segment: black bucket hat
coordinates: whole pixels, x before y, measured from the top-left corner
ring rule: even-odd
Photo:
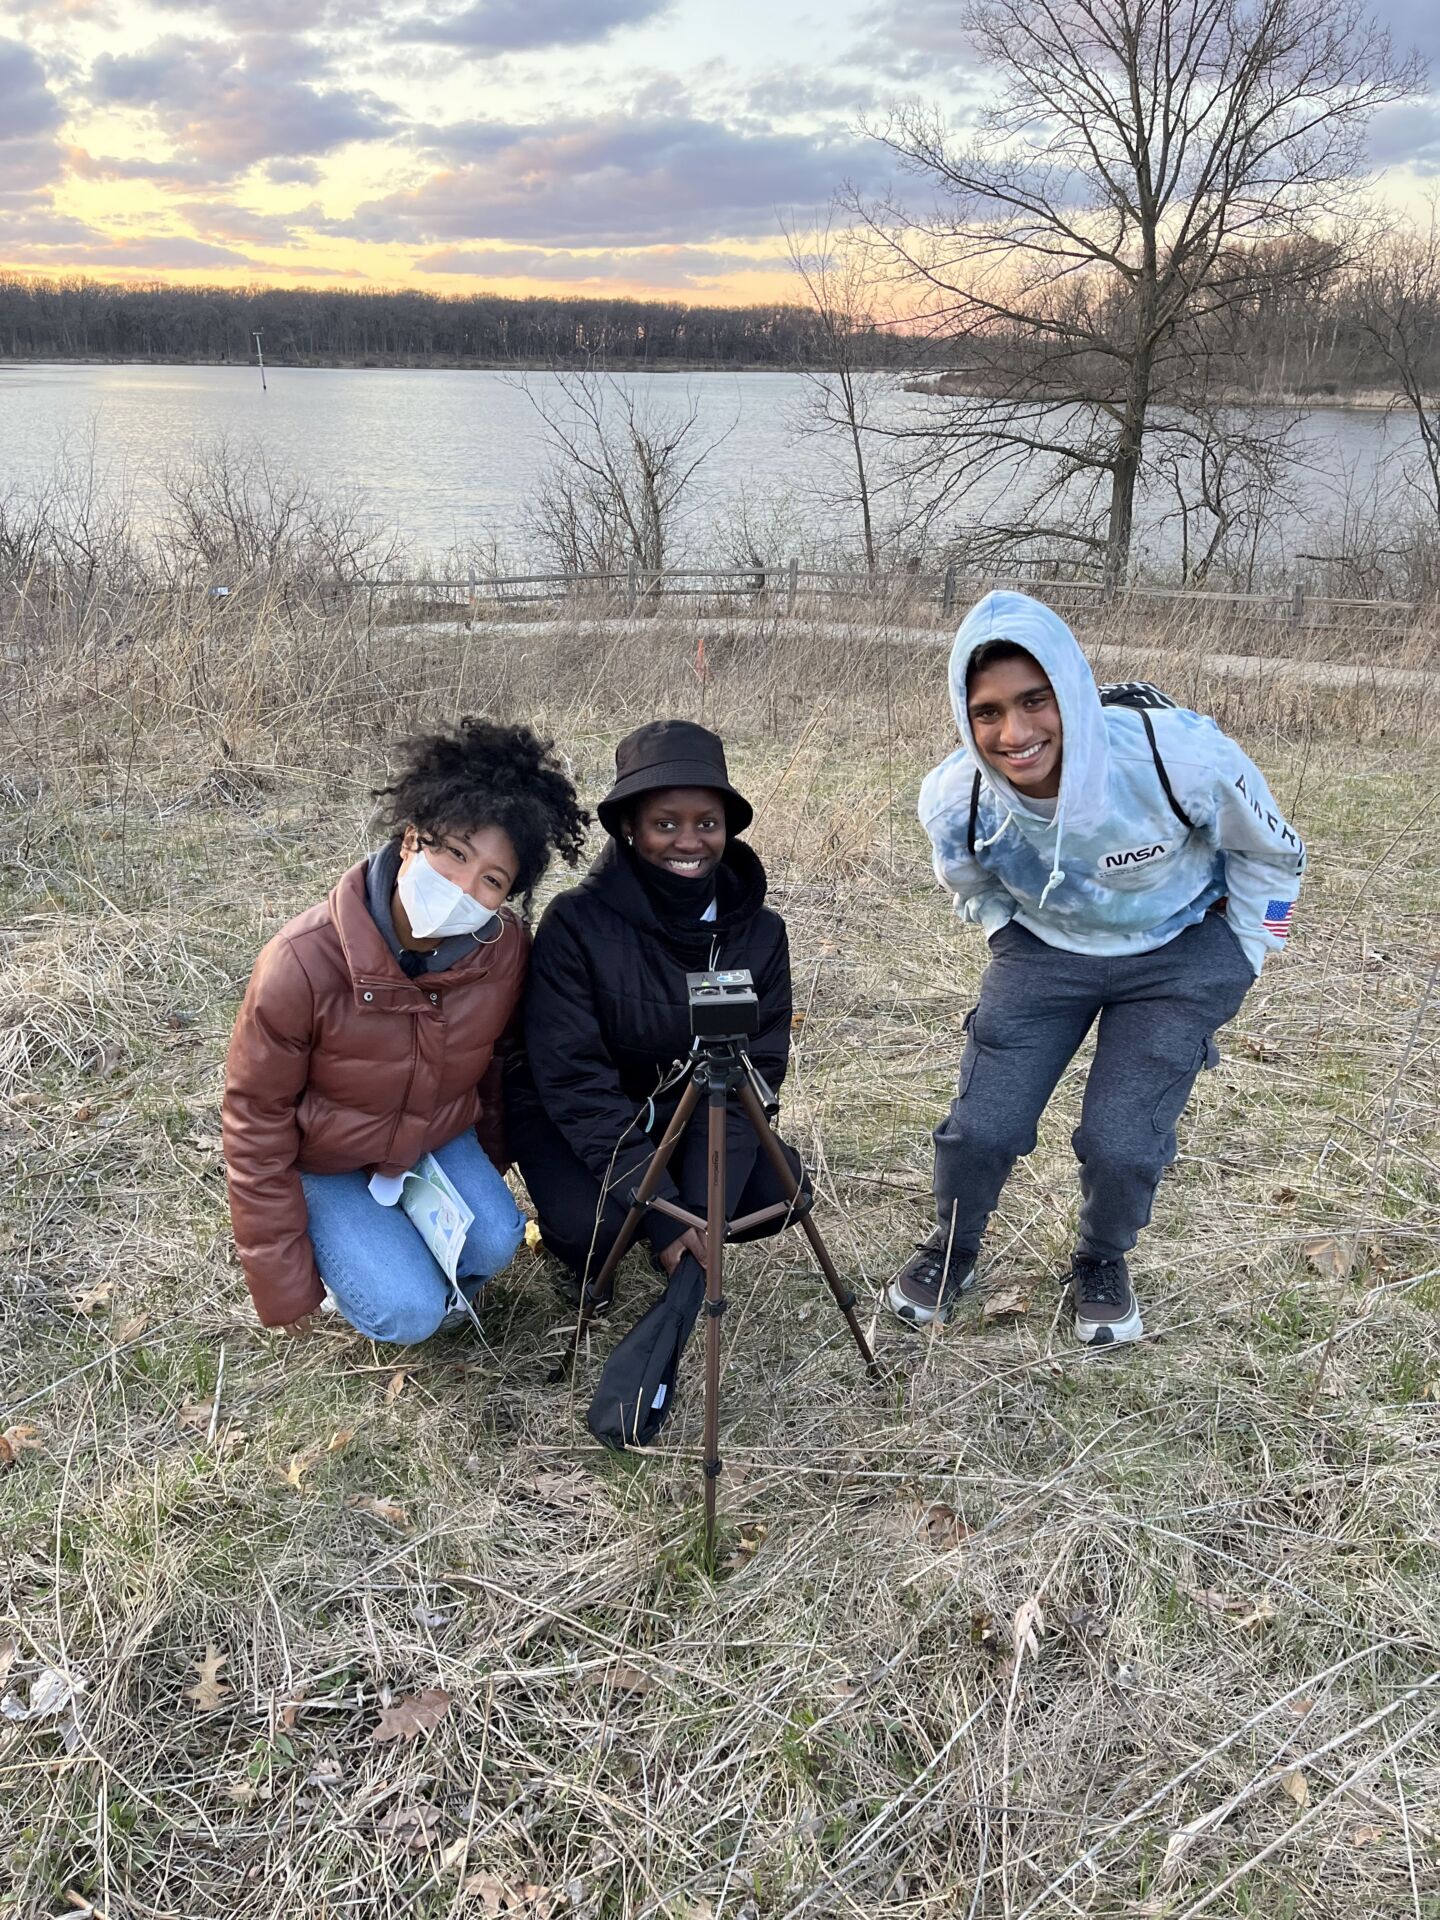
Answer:
[[[595,811],[608,834],[617,836],[630,803],[645,793],[668,788],[705,788],[719,791],[724,797],[728,832],[733,836],[743,832],[753,820],[753,808],[729,782],[723,744],[717,735],[697,724],[681,720],[660,720],[640,726],[622,739],[616,749],[616,779],[609,792],[600,800]]]

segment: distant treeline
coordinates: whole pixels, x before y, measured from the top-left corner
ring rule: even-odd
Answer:
[[[391,291],[109,285],[86,278],[37,278],[0,274],[0,356],[21,359],[109,357],[225,363],[254,360],[254,333],[260,330],[266,360],[293,364],[464,365],[589,364],[795,367],[824,364],[820,324],[811,310],[790,305],[727,308],[599,297],[557,298]],[[873,329],[865,333],[857,359],[878,366],[896,363],[902,350],[893,337]]]

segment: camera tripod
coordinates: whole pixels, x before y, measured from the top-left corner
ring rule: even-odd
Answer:
[[[719,1458],[720,1320],[727,1306],[723,1288],[724,1245],[727,1233],[744,1231],[781,1218],[799,1221],[816,1261],[845,1320],[870,1378],[878,1382],[882,1375],[855,1314],[856,1296],[843,1284],[814,1220],[799,1178],[791,1168],[755,1087],[765,1086],[738,1037],[697,1038],[679,1104],[651,1158],[614,1245],[594,1280],[585,1286],[569,1358],[572,1367],[598,1306],[608,1305],[614,1273],[632,1243],[644,1214],[651,1207],[706,1235],[705,1299],[705,1374],[703,1452],[706,1558],[713,1563]],[[784,1201],[727,1221],[727,1107],[733,1093],[788,1197]],[[708,1104],[707,1211],[703,1218],[667,1200],[653,1197],[703,1095]]]

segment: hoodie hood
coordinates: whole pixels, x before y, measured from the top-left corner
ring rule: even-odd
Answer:
[[[1020,646],[1037,660],[1054,687],[1063,730],[1060,792],[1055,814],[1056,826],[1084,835],[1107,814],[1110,780],[1110,755],[1104,714],[1094,676],[1071,630],[1051,609],[1026,594],[996,590],[980,600],[959,627],[950,655],[949,686],[956,725],[970,758],[1005,813],[1018,816],[1016,825],[1028,824],[1032,831],[1042,823],[1007,777],[979,754],[970,724],[966,696],[967,671],[973,654],[988,643],[1004,640]]]

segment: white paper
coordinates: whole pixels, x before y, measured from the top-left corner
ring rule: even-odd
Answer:
[[[370,1180],[368,1189],[373,1198],[383,1207],[389,1208],[395,1206],[401,1199],[407,1174],[395,1175],[384,1175],[377,1172]]]

